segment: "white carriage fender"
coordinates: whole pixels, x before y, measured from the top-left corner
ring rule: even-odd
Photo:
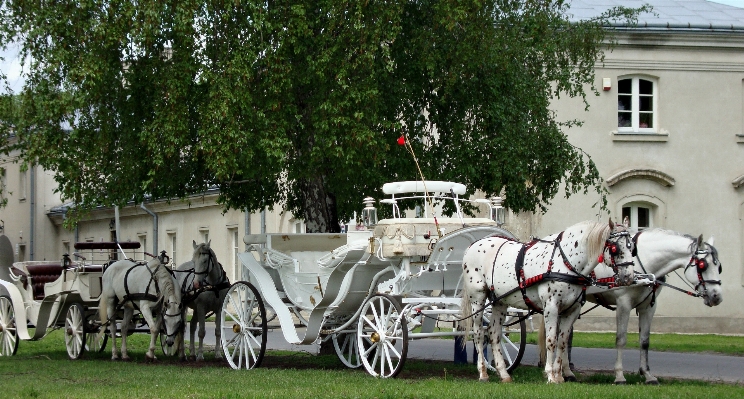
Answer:
[[[16,329],[18,337],[16,338],[23,340],[30,340],[31,338],[28,333],[26,311],[21,293],[15,284],[8,282],[4,280],[0,280],[0,284],[7,290],[12,303],[16,321]]]

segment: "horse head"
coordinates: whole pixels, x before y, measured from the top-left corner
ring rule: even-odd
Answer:
[[[194,288],[202,287],[211,283],[213,284],[219,282],[221,277],[221,269],[218,265],[215,253],[210,247],[211,241],[199,244],[192,240],[194,250],[192,259],[194,267]]]
[[[614,271],[615,275],[615,283],[619,286],[628,286],[634,282],[634,269],[633,254],[635,245],[625,224],[615,223],[610,219],[608,224],[609,230],[601,255],[597,258],[599,263],[603,263]]]
[[[712,236],[706,243],[701,234],[693,244],[694,248],[689,262],[685,268],[684,272],[685,276],[689,282],[695,285],[695,290],[699,296],[703,298],[706,306],[716,306],[722,302],[722,290],[720,276],[722,272],[722,266],[716,249],[713,245],[714,239]]]
[[[182,313],[183,307],[180,288],[178,290],[178,284],[173,274],[165,264],[160,263],[155,273],[160,284],[160,297],[158,303],[160,310],[167,337],[166,342],[167,346],[172,346],[175,340],[175,336],[179,333],[182,328]]]

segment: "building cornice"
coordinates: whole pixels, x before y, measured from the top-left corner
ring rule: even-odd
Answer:
[[[607,179],[605,181],[608,187],[611,187],[624,180],[634,178],[638,178],[651,180],[663,186],[668,187],[673,186],[676,182],[674,178],[667,174],[658,170],[647,168],[633,168],[618,172]]]

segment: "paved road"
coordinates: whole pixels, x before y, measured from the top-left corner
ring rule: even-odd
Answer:
[[[649,361],[652,372],[656,377],[670,377],[744,383],[744,357],[727,356],[704,354],[692,354],[649,351]],[[433,339],[422,339],[410,342],[408,352],[409,358],[452,361],[454,356],[453,340]],[[573,362],[579,370],[612,370],[614,366],[616,351],[611,349],[591,349],[574,347],[572,357]],[[281,331],[276,330],[269,333],[267,340],[267,350],[290,350],[317,353],[317,347],[313,345],[293,345],[286,342]],[[637,372],[639,365],[639,350],[625,350],[623,355],[624,361],[625,372]],[[535,345],[528,345],[521,364],[536,366],[538,362],[537,349]],[[208,324],[205,344],[214,346],[214,324]],[[472,357],[472,343],[468,343],[468,354]]]

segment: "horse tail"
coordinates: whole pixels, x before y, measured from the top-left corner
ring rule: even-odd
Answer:
[[[538,347],[538,366],[545,366],[547,357],[546,340],[546,334],[545,321],[543,317],[542,320],[539,324],[538,335],[537,339]]]
[[[107,303],[108,299],[106,294],[102,294],[100,298],[99,305],[99,315],[102,327],[105,328],[105,325],[108,319],[107,310]]]
[[[466,346],[468,336],[472,330],[473,326],[473,316],[472,307],[470,299],[470,292],[468,284],[463,284],[463,288],[461,292],[462,297],[461,302],[461,306],[462,318],[459,323],[459,329],[466,332],[465,339],[461,339],[461,346],[464,347]]]

